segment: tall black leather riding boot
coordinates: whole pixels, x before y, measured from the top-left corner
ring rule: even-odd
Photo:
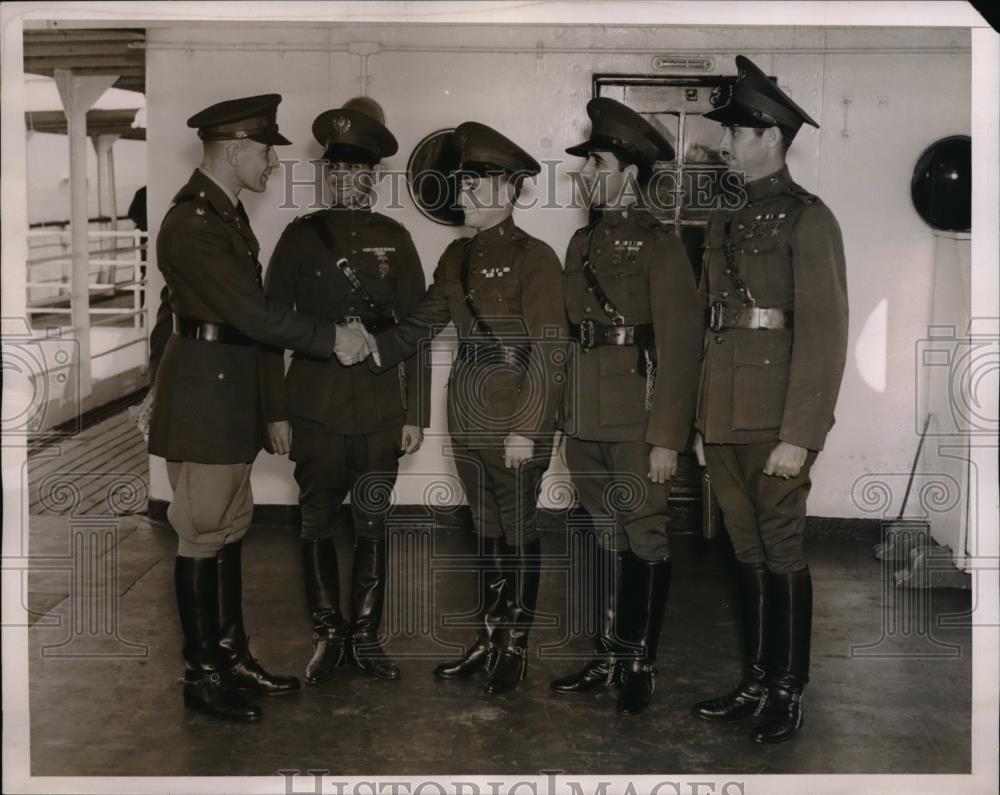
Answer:
[[[527,642],[534,615],[540,578],[540,543],[537,539],[531,543],[515,548],[512,568],[513,580],[509,596],[507,613],[498,632],[493,653],[495,657],[484,689],[489,694],[497,694],[513,690],[526,675],[527,665]]]
[[[224,545],[217,555],[219,589],[220,625],[219,646],[228,667],[229,675],[236,687],[260,695],[282,695],[299,690],[300,684],[297,678],[273,675],[267,672],[252,655],[245,629],[242,605],[242,541]]]
[[[731,721],[750,716],[757,710],[766,692],[766,668],[768,600],[768,581],[766,564],[760,563],[739,563],[739,596],[741,604],[743,630],[743,671],[741,680],[734,690],[722,696],[696,703],[692,708],[692,713],[702,719],[712,721]]]
[[[758,743],[776,743],[790,739],[803,724],[802,699],[804,687],[808,680],[810,656],[812,604],[811,572],[807,569],[787,574],[768,573],[771,595],[771,614],[774,636],[769,645],[769,671],[766,694],[757,724],[751,731],[751,738]]]
[[[598,575],[595,591],[600,617],[600,628],[594,640],[595,655],[579,671],[552,681],[549,686],[553,691],[563,693],[581,693],[611,686],[614,681],[618,658],[618,653],[624,637],[620,620],[621,597],[624,586],[623,566],[627,551],[615,552],[598,547]]]
[[[303,571],[307,602],[312,618],[313,642],[314,652],[306,667],[305,678],[308,684],[317,684],[330,680],[334,675],[336,668],[344,663],[348,638],[348,627],[339,607],[339,568],[337,554],[333,538],[303,539],[301,543]]]
[[[654,665],[671,579],[671,560],[647,561],[629,555],[625,573],[626,587],[634,590],[632,604],[633,615],[629,625],[631,633],[628,640],[638,648],[638,654],[622,664],[622,684],[617,706],[618,713],[637,714],[648,707],[654,688]]]
[[[233,685],[227,674],[218,645],[219,623],[218,571],[216,558],[194,558],[177,556],[175,560],[175,588],[179,615],[184,641],[183,652],[186,664],[183,695],[186,707],[220,719],[236,721],[253,721],[263,717],[260,707],[247,699]]]
[[[386,587],[387,562],[386,557],[386,541],[358,538],[356,546],[352,582],[353,621],[351,631],[350,647],[351,659],[362,671],[376,678],[392,680],[400,679],[400,671],[394,662],[384,652],[379,641],[379,631],[382,617]]]
[[[496,632],[507,612],[507,595],[510,583],[510,574],[503,563],[513,553],[502,538],[487,538],[483,540],[484,552],[479,561],[480,591],[480,631],[474,643],[466,649],[461,658],[440,664],[434,671],[434,676],[443,679],[450,679],[468,676],[487,667],[490,660],[490,650]]]

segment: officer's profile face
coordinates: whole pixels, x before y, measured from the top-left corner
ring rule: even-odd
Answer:
[[[633,165],[625,166],[614,153],[607,151],[594,151],[589,153],[581,173],[584,184],[587,189],[592,206],[616,206],[631,186],[634,191],[637,168]]]
[[[513,199],[513,189],[510,181],[505,174],[499,173],[489,176],[483,176],[466,172],[461,175],[458,196],[459,205],[463,211],[465,225],[471,228],[488,228],[502,221],[511,212]]]
[[[776,155],[774,144],[776,140],[780,141],[780,131],[776,128],[757,128],[728,125],[723,127],[723,133],[719,146],[719,151],[731,171],[742,172],[748,181],[764,176],[774,170],[774,159]]]
[[[324,161],[324,174],[330,193],[332,205],[342,207],[361,205],[368,203],[373,193],[377,167],[364,163]]]
[[[258,193],[266,190],[269,174],[277,167],[279,160],[272,146],[248,139],[245,139],[235,143],[234,155],[231,159],[237,179],[242,187]]]

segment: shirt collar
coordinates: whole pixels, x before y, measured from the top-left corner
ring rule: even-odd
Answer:
[[[482,246],[487,246],[510,238],[516,228],[511,215],[503,221],[487,229],[478,231],[475,236],[475,240]]]
[[[208,171],[200,166],[199,165],[198,171],[212,181],[216,185],[219,187],[224,194],[231,202],[234,208],[238,203],[238,197],[226,186],[212,174]]]
[[[749,199],[752,203],[762,199],[781,194],[793,183],[786,165],[780,169],[767,176],[745,183]]]
[[[374,216],[370,206],[360,207],[352,206],[348,207],[342,206],[332,206],[328,209],[331,218],[338,224],[359,225],[370,223],[373,220]]]

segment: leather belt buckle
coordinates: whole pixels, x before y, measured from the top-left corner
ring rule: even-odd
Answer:
[[[580,332],[580,343],[583,348],[593,348],[595,343],[595,322],[591,319],[585,319],[579,324]]]
[[[616,325],[609,330],[608,337],[608,341],[614,345],[619,346],[626,346],[632,344],[631,336],[631,332],[634,327]]]
[[[210,323],[202,323],[198,328],[198,334],[197,338],[209,342],[215,342],[219,340],[220,334],[220,328],[218,325]]]
[[[720,302],[715,302],[710,305],[709,312],[709,327],[711,331],[717,332],[722,330],[724,319],[724,304]]]

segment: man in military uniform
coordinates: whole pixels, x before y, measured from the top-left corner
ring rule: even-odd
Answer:
[[[378,635],[386,587],[386,503],[395,483],[400,453],[416,453],[428,422],[430,374],[427,366],[419,373],[414,359],[377,374],[366,367],[345,367],[334,360],[295,353],[285,384],[275,395],[271,418],[292,420],[291,455],[300,492],[303,569],[307,599],[313,620],[314,653],[306,668],[306,681],[315,684],[329,680],[349,649],[351,660],[369,675],[386,679],[399,679],[399,669],[379,646]],[[397,142],[379,117],[379,105],[358,99],[318,115],[313,124],[313,135],[324,148],[323,160],[333,207],[296,219],[285,230],[274,251],[267,271],[266,290],[269,300],[341,323],[363,322],[373,333],[385,330],[416,307],[426,290],[423,269],[410,236],[402,224],[371,210],[376,164],[397,151]],[[338,560],[333,537],[336,512],[349,493],[357,534],[351,592],[353,623],[348,629],[339,606]],[[279,352],[276,365],[283,373],[283,357]]]
[[[593,124],[590,139],[565,151],[588,158],[581,173],[596,211],[596,222],[577,231],[569,243],[564,276],[564,298],[571,336],[577,341],[571,359],[572,375],[564,397],[565,458],[582,506],[597,532],[600,564],[595,590],[602,624],[594,643],[597,654],[578,672],[551,682],[556,693],[580,693],[620,683],[617,711],[633,715],[647,708],[653,689],[653,668],[670,582],[667,499],[679,452],[688,447],[694,410],[703,326],[694,274],[682,243],[638,202],[656,161],[674,159],[674,148],[658,130],[627,106],[608,98],[594,98],[586,107]]]
[[[487,670],[486,693],[500,693],[515,689],[527,670],[527,641],[539,588],[540,548],[536,527],[537,499],[541,479],[549,464],[564,373],[565,337],[560,261],[550,247],[516,227],[511,216],[524,178],[541,170],[534,158],[496,130],[473,121],[458,125],[453,136],[460,155],[461,201],[465,225],[475,230],[474,237],[455,240],[443,253],[426,296],[414,312],[395,327],[376,335],[374,349],[384,367],[406,358],[450,322],[456,325],[460,342],[448,389],[448,420],[455,461],[481,541],[480,570],[480,635],[460,659],[440,664],[433,673],[440,679],[454,679]],[[367,355],[361,337],[355,359]]]
[[[278,160],[271,147],[290,143],[277,131],[276,108],[282,97],[272,94],[220,102],[192,116],[187,122],[204,142],[204,159],[174,199],[157,237],[157,263],[165,278],[168,307],[162,307],[152,336],[151,373],[155,391],[149,436],[149,453],[166,458],[173,495],[167,517],[179,536],[175,583],[186,661],[184,699],[186,706],[226,720],[256,720],[262,711],[240,691],[266,695],[289,693],[300,688],[296,678],[275,676],[264,670],[250,652],[243,619],[241,541],[250,524],[253,506],[250,484],[251,464],[263,445],[276,452],[287,452],[287,424],[265,425],[260,408],[261,376],[259,343],[289,347],[319,357],[330,357],[336,349],[337,328],[332,321],[298,314],[265,299],[258,256],[259,247],[238,194],[244,189],[262,193]],[[162,333],[172,322],[173,334]]]
[[[743,679],[732,693],[694,705],[694,714],[706,720],[727,721],[755,714],[760,717],[750,736],[759,743],[789,740],[802,724],[802,691],[808,680],[812,605],[812,591],[803,538],[811,468],[830,429],[846,357],[848,310],[844,254],[839,226],[830,210],[815,196],[793,182],[784,161],[786,150],[803,123],[819,126],[747,58],[737,56],[738,78],[728,103],[705,115],[724,125],[720,149],[731,170],[744,172],[747,203],[740,210],[715,212],[709,217],[701,287],[709,308],[697,417],[704,457],[738,561],[745,636]]]

